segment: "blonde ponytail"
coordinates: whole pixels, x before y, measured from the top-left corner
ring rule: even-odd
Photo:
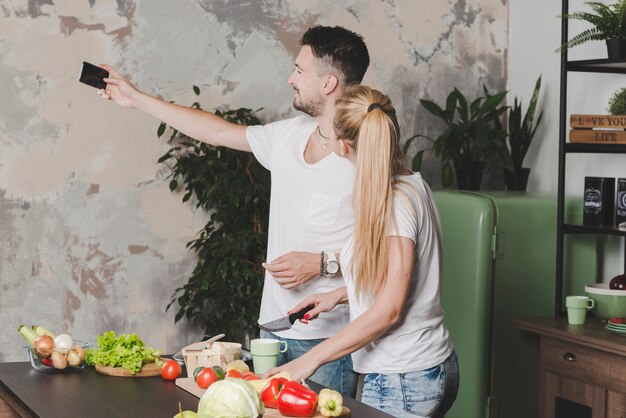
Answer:
[[[395,177],[403,167],[403,157],[399,144],[399,128],[394,108],[389,98],[378,91],[362,85],[349,86],[341,99],[337,101],[334,122],[337,138],[344,140],[356,151],[356,178],[353,196],[353,202],[355,217],[352,263],[350,267],[355,283],[357,295],[368,297],[374,295],[384,281],[389,257],[388,236],[389,228],[394,222],[392,206]]]

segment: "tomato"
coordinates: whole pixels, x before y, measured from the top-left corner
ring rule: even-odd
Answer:
[[[248,372],[243,373],[243,376],[244,380],[248,381],[253,380],[261,380],[261,378],[252,372],[248,371]]]
[[[202,366],[198,366],[193,372],[193,375],[194,381],[196,380],[197,376],[202,370],[206,368],[207,367]]]
[[[624,322],[623,319],[623,318],[618,317],[614,317],[610,319],[610,322],[617,324],[622,324]]]
[[[235,369],[230,369],[225,375],[225,377],[236,378],[243,379],[244,377],[242,373]]]
[[[161,373],[162,377],[166,380],[174,380],[181,375],[182,369],[180,365],[176,360],[170,359],[165,362],[162,368]]]
[[[218,380],[218,376],[214,369],[206,367],[199,372],[195,378],[196,383],[201,389],[206,389],[212,384]]]

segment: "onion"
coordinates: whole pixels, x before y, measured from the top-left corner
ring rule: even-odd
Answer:
[[[62,334],[57,336],[54,340],[54,345],[55,349],[64,352],[71,348],[73,345],[73,341],[72,337],[68,334]]]
[[[82,362],[80,356],[74,349],[70,349],[67,354],[67,362],[70,366],[74,367],[79,366]]]
[[[53,351],[51,358],[54,366],[57,369],[65,369],[67,365],[67,361],[65,355],[57,351]]]
[[[71,349],[73,350],[79,355],[81,362],[84,360],[85,356],[85,351],[82,347],[78,346],[76,346]]]
[[[45,358],[50,357],[52,354],[55,345],[53,340],[50,336],[46,335],[42,335],[35,340],[33,345],[36,352]]]

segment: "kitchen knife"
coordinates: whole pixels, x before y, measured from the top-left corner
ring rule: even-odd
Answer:
[[[302,319],[307,312],[314,308],[314,305],[309,305],[301,310],[279,319],[263,324],[259,324],[259,327],[264,330],[270,332],[276,332],[285,330],[290,329],[297,319]]]

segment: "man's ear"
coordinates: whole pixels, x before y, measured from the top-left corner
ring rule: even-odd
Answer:
[[[334,75],[330,74],[328,74],[323,82],[322,86],[324,93],[328,95],[329,94],[333,93],[338,87],[339,86],[339,82],[338,78]]]

